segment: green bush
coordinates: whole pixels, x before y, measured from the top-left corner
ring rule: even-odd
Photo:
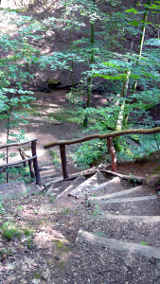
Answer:
[[[95,163],[96,163],[96,161],[100,159],[106,155],[106,146],[104,142],[97,139],[91,141],[83,143],[78,149],[75,153],[74,159],[77,165],[83,169],[87,168]]]

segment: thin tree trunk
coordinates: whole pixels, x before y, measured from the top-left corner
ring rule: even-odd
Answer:
[[[150,9],[146,8],[143,16],[143,20],[142,33],[140,41],[139,53],[138,58],[136,62],[136,66],[138,66],[140,59],[141,61],[142,54],[144,43],[145,36],[146,30],[147,21],[148,21],[149,10]],[[137,80],[133,83],[132,92],[136,92],[135,91],[137,87]],[[146,3],[146,4],[150,5],[152,0],[147,0]]]
[[[94,21],[91,21],[90,24],[90,45],[91,51],[89,63],[90,67],[90,74],[87,81],[87,97],[86,108],[90,107],[91,102],[92,90],[92,80],[93,82],[92,73],[92,65],[95,61],[94,47],[95,41],[95,25]],[[88,114],[85,114],[85,117],[83,123],[83,127],[87,127],[88,125]],[[95,0],[92,0],[93,8],[95,5]]]
[[[122,100],[122,103],[120,105],[120,109],[118,114],[117,123],[116,121],[116,126],[115,130],[118,131],[122,130],[124,125],[125,115],[126,115],[125,111],[126,99],[128,91],[129,81],[131,72],[129,71],[131,70],[128,70],[126,76],[126,78],[123,84],[122,90],[120,96],[120,100]],[[120,139],[119,137],[115,139],[114,138],[115,147],[117,151],[120,151],[120,142],[119,144]]]
[[[7,126],[6,139],[6,143],[7,145],[9,141],[10,129],[10,117],[11,113],[9,109],[8,113],[7,122]],[[7,146],[6,151],[6,163],[8,166],[9,163],[9,150]],[[8,184],[9,178],[8,167],[6,169],[6,181]]]

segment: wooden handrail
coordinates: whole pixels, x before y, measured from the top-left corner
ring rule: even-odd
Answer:
[[[154,128],[146,129],[142,128],[136,129],[130,129],[118,131],[114,131],[109,133],[103,134],[97,134],[91,135],[84,137],[76,139],[68,140],[62,140],[54,141],[50,143],[44,145],[44,149],[48,149],[52,147],[59,146],[60,148],[61,162],[63,178],[66,179],[69,177],[67,170],[67,162],[66,155],[65,146],[68,145],[76,144],[88,141],[94,139],[107,139],[107,142],[108,150],[111,156],[112,164],[112,170],[115,171],[116,171],[117,165],[115,149],[113,149],[113,146],[112,139],[115,137],[132,134],[145,134],[143,135],[151,134],[160,133],[160,127],[156,127]]]
[[[20,143],[13,143],[0,145],[0,150],[6,148],[14,147],[18,147],[28,144],[32,142],[37,141],[37,139],[33,139]]]
[[[31,157],[23,160],[11,163],[6,164],[2,165],[4,164],[0,165],[0,169],[3,168],[13,167],[19,165],[19,164],[23,164],[25,162],[31,161],[36,158],[37,158],[37,155],[35,155]]]
[[[131,134],[152,134],[159,133],[160,131],[160,127],[155,127],[157,128],[146,129],[140,128],[142,129],[130,129],[118,131],[114,131],[109,133],[103,134],[97,134],[91,135],[81,138],[70,140],[60,140],[49,143],[44,145],[44,148],[47,149],[56,146],[65,145],[69,145],[76,144],[88,141],[94,139],[103,139],[111,137],[113,138],[116,137]]]
[[[31,151],[32,155],[25,158],[22,157],[22,161],[12,162],[14,163],[8,163],[4,165],[0,166],[0,168],[6,169],[10,167],[12,167],[23,164],[25,165],[25,162],[28,162],[29,167],[30,171],[30,174],[32,178],[35,177],[36,179],[36,184],[41,184],[40,174],[38,165],[38,161],[37,157],[36,150],[37,139],[33,139],[20,143],[14,143],[2,145],[0,146],[0,150],[7,148],[7,149],[12,147],[16,147],[20,148],[22,146],[30,143],[31,145]],[[34,172],[33,172],[32,168],[32,164],[33,164]],[[7,175],[7,183],[8,181],[8,173]]]

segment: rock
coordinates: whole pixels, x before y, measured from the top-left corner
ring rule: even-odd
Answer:
[[[37,87],[37,91],[47,93],[51,92],[50,91],[50,90],[48,86],[47,82],[43,82],[39,83]]]
[[[48,268],[44,268],[46,269],[43,271],[42,270],[41,276],[43,280],[49,280],[50,278],[50,272]]]
[[[150,187],[154,187],[156,189],[158,187],[160,187],[160,174],[152,174],[148,176],[145,181],[145,184],[149,186]]]
[[[61,83],[60,80],[57,80],[53,78],[49,78],[51,79],[48,79],[47,84],[48,82],[48,88],[50,89],[54,89],[58,86],[62,84]]]

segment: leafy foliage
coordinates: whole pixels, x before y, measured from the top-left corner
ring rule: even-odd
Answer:
[[[19,230],[19,228],[17,228],[15,224],[12,223],[7,221],[8,222],[3,223],[0,229],[1,231],[2,237],[8,240],[9,241],[10,241],[15,238],[20,238],[22,235],[22,231]]]
[[[24,133],[22,129],[17,136],[14,129],[25,123],[25,109],[30,107],[30,103],[34,98],[31,92],[26,90],[24,86],[27,80],[33,80],[34,76],[30,70],[32,66],[36,65],[42,70],[47,68],[53,71],[64,70],[73,75],[75,65],[80,64],[85,66],[84,71],[79,74],[80,82],[78,88],[74,88],[74,79],[68,98],[74,104],[78,105],[76,122],[81,122],[87,118],[89,122],[88,131],[97,130],[101,133],[116,129],[119,123],[121,128],[137,127],[145,127],[159,125],[159,121],[154,122],[150,115],[149,110],[160,102],[159,89],[160,83],[159,74],[160,64],[158,59],[160,55],[159,46],[159,38],[150,38],[145,41],[145,30],[154,29],[154,24],[148,19],[148,14],[159,12],[160,6],[159,1],[142,1],[136,5],[131,4],[127,10],[123,0],[107,0],[107,9],[101,8],[101,2],[94,0],[61,0],[60,4],[63,17],[59,18],[53,16],[39,20],[32,17],[20,16],[14,12],[18,29],[18,36],[14,39],[5,34],[0,34],[0,42],[3,56],[0,57],[0,118],[6,121],[6,138],[7,142],[24,139]],[[159,137],[151,136],[144,140],[138,137],[136,141],[132,136],[128,136],[125,142],[122,138],[113,141],[119,144],[119,156],[132,158],[147,151],[151,152],[159,147]],[[71,40],[68,50],[58,50],[52,54],[42,54],[35,48],[36,44],[48,30],[62,30]],[[77,153],[77,163],[89,165],[106,152],[105,143],[94,141],[82,145]],[[108,85],[107,104],[104,108],[91,107],[91,96],[94,84],[99,78]],[[83,36],[74,40],[73,33],[83,31]],[[155,30],[160,28],[156,25]],[[89,27],[86,34],[85,33],[87,27]]]
[[[100,160],[106,153],[106,148],[104,143],[96,139],[91,141],[83,143],[78,149],[76,152],[76,154],[74,157],[74,159],[77,165],[83,169],[87,168],[95,163],[98,159]]]

